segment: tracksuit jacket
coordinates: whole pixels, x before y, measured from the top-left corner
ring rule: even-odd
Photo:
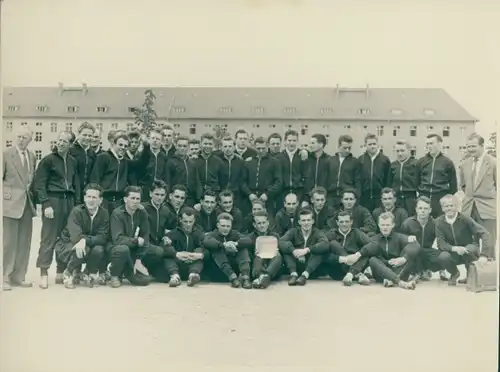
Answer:
[[[198,226],[194,225],[191,233],[187,234],[182,228],[178,227],[170,231],[166,236],[171,240],[172,244],[164,248],[164,254],[166,258],[175,258],[177,252],[188,252],[203,253],[203,242],[205,238],[205,234]]]
[[[338,243],[348,254],[352,254],[356,253],[362,249],[366,245],[371,242],[371,238],[364,233],[360,230],[356,228],[352,228],[346,235],[342,234],[338,229],[333,229],[326,234],[329,241],[334,241]],[[334,261],[338,261],[339,257],[335,252],[332,252],[333,257]]]
[[[242,192],[247,197],[252,194],[259,196],[265,193],[268,197],[269,201],[281,195],[282,182],[281,171],[278,163],[276,159],[268,154],[263,155],[265,156],[250,158],[252,159],[245,162],[245,175],[241,187]]]
[[[161,180],[166,182],[166,165],[168,157],[165,151],[159,151],[158,154],[154,155],[148,143],[144,143],[144,150],[142,151],[148,152],[148,161],[144,163],[145,166],[135,172],[136,176],[137,184],[142,187],[151,187],[154,180]]]
[[[380,198],[382,189],[388,185],[388,176],[391,164],[389,158],[379,151],[372,162],[371,156],[366,152],[358,158],[360,163],[361,183],[361,195],[358,197]]]
[[[223,243],[229,241],[238,242],[238,248],[237,246],[238,252],[246,247],[239,247],[239,242],[241,238],[241,234],[235,230],[231,230],[227,236],[220,234],[218,230],[214,230],[205,235],[205,239],[204,240],[203,245],[208,251],[213,252],[223,251],[227,254],[229,252],[226,252]]]
[[[217,217],[218,215],[216,210],[214,209],[211,214],[207,214],[203,208],[201,208],[201,209],[196,215],[196,223],[202,230],[206,232],[210,232],[216,229],[217,223]]]
[[[113,211],[110,218],[110,231],[112,243],[114,246],[123,245],[127,246],[131,249],[137,249],[137,255],[140,256],[144,253],[149,244],[150,230],[148,213],[145,210],[137,209],[132,216],[127,212],[124,204]],[[144,243],[142,247],[138,247],[138,239],[134,236],[138,228],[138,237],[142,237],[144,239]]]
[[[223,163],[220,157],[212,153],[206,159],[203,154],[203,152],[198,158],[194,160],[198,174],[201,185],[202,190],[210,189],[217,192],[221,191],[221,179],[223,167]]]
[[[355,189],[359,198],[361,194],[361,169],[359,160],[351,154],[344,158],[342,164],[340,164],[340,155],[337,153],[330,158],[330,184],[327,190],[329,195],[337,197],[342,197],[342,191],[346,189]]]
[[[278,165],[282,172],[282,189],[285,190],[304,189],[304,184],[307,173],[307,161],[302,161],[300,154],[300,150],[296,150],[291,160],[289,156],[287,150],[285,150],[274,156],[278,163]]]
[[[89,182],[91,173],[95,163],[96,158],[96,154],[92,148],[85,150],[81,145],[77,139],[70,148],[69,153],[76,160],[77,164],[77,169],[78,175],[80,182],[80,189],[82,193],[85,187]]]
[[[331,177],[330,174],[331,167],[330,162],[330,157],[326,153],[322,153],[322,154],[318,159],[314,153],[310,153],[305,165],[306,169],[305,182],[304,192],[305,190],[305,199],[309,200],[311,190],[315,188],[320,186],[326,189],[324,190],[329,190]]]
[[[290,215],[286,212],[285,208],[283,208],[277,212],[274,222],[274,231],[276,231],[279,236],[283,236],[288,230],[294,227],[298,227],[299,213],[299,207],[294,214]]]
[[[77,244],[81,239],[85,239],[87,247],[100,246],[105,246],[108,240],[109,232],[109,215],[106,209],[99,207],[95,216],[93,219],[85,205],[81,204],[73,208],[69,215],[66,227],[62,230],[60,238],[62,242],[66,243]]]
[[[364,207],[360,205],[355,205],[350,211],[352,218],[353,222],[352,229],[356,228],[360,229],[364,233],[370,236],[376,233],[378,228],[377,224],[373,218],[372,214]],[[333,227],[337,228],[337,224],[336,215],[335,213],[335,218],[332,218]],[[340,209],[339,212],[344,210]]]
[[[419,177],[418,166],[418,162],[414,157],[410,157],[403,162],[401,162],[398,160],[392,162],[391,165],[388,177],[387,186],[395,190],[397,194],[416,192],[420,182]]]
[[[293,250],[298,249],[302,249],[308,247],[310,250],[310,254],[314,254],[321,255],[329,252],[329,242],[324,232],[317,228],[313,227],[310,235],[306,242],[301,229],[297,227],[289,230],[285,234],[279,241],[279,250],[284,254],[292,254]]]
[[[311,208],[313,212],[314,222],[314,227],[324,231],[327,231],[335,226],[335,210],[331,207],[324,205],[322,209],[318,212],[313,208]]]
[[[375,244],[369,244],[363,247],[360,251],[361,257],[372,256],[378,257],[384,260],[388,260],[400,257],[403,252],[405,248],[409,243],[408,240],[408,236],[393,231],[389,236],[383,236],[382,234],[378,234],[372,238],[372,242],[370,242]],[[408,259],[408,253],[406,252],[404,257]]]
[[[188,157],[184,158],[176,154],[169,157],[166,163],[165,180],[170,190],[176,185],[184,185],[187,189],[187,196],[193,198],[197,201],[200,200],[202,193],[202,189],[196,162]]]
[[[227,159],[223,154],[220,158],[223,164],[220,177],[220,181],[221,189],[223,190],[227,189],[233,192],[233,193],[237,198],[241,193],[241,184],[243,179],[245,175],[245,161],[238,156],[234,155],[231,159]]]
[[[223,210],[219,207],[216,208],[216,214],[217,216],[221,214],[222,213],[229,213],[233,218],[232,225],[232,229],[236,230],[241,232],[243,225],[244,219],[242,213],[239,208],[233,206],[233,207],[230,212],[227,212]],[[210,231],[212,230],[207,230]]]
[[[435,158],[428,154],[418,160],[418,174],[419,182],[418,191],[424,195],[446,193],[454,194],[458,191],[456,170],[455,166],[451,159],[440,153]]]
[[[158,207],[154,205],[152,201],[142,203],[148,215],[150,230],[150,242],[155,245],[163,245],[162,240],[165,235],[165,230],[170,230],[174,229],[177,225],[177,216],[169,209],[165,203],[164,203]]]
[[[432,248],[432,246],[436,237],[436,228],[434,219],[430,215],[427,223],[423,226],[421,225],[416,216],[412,216],[405,220],[402,225],[401,230],[402,233],[409,236],[415,236],[422,248]]]
[[[404,208],[396,207],[390,212],[394,215],[394,222],[395,226],[394,228],[396,232],[402,232],[401,227],[403,223],[408,217],[408,213]],[[373,212],[373,218],[375,222],[376,225],[378,225],[378,219],[381,214],[385,212],[385,209],[382,207],[377,207]]]

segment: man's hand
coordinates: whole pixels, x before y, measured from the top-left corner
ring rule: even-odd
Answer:
[[[304,161],[308,159],[309,153],[307,150],[303,149],[299,151],[299,153],[301,157],[301,161],[302,160]]]
[[[394,267],[398,267],[403,265],[407,262],[406,258],[402,257],[397,257],[399,258],[396,258],[389,260],[388,264]]]
[[[408,241],[409,243],[413,243],[417,241],[416,236],[411,235],[409,236],[408,237]]]
[[[461,256],[467,253],[469,253],[468,252],[465,247],[457,246],[453,246],[452,249],[453,252],[455,252]]]
[[[86,243],[85,239],[81,239],[74,247],[75,252],[77,257],[80,259],[82,259],[85,255],[85,251]]]
[[[138,239],[138,244],[139,246],[143,246],[145,242],[143,238],[141,237],[136,238]]]
[[[485,256],[480,256],[476,262],[481,265],[483,265],[487,263],[488,262],[488,258]]]
[[[54,211],[52,207],[48,207],[44,209],[44,216],[49,219],[53,219],[54,217]]]
[[[237,251],[237,246],[235,242],[229,241],[224,243],[224,246],[226,250],[227,251],[232,253],[236,253]]]
[[[196,204],[195,204],[193,208],[197,211],[199,211],[197,212],[201,211],[201,205],[202,204],[198,203]]]
[[[267,203],[268,198],[266,194],[262,194],[259,199],[265,203],[266,201]]]
[[[173,244],[172,243],[172,241],[166,236],[164,236],[162,240],[163,240],[163,244],[168,246],[169,245]]]
[[[189,256],[192,261],[203,260],[204,256],[203,253],[202,253],[193,252],[189,254]]]
[[[339,263],[342,264],[347,264],[347,256],[339,256]]]
[[[294,257],[298,258],[296,259],[306,256],[309,252],[310,250],[307,248],[303,248],[305,249],[295,249],[293,252]]]
[[[358,253],[354,253],[356,254],[352,254],[345,257],[345,264],[351,266],[358,261],[358,260],[360,256]]]
[[[187,262],[185,261],[189,260],[189,252],[177,252],[176,255],[176,259],[181,260],[179,261]]]
[[[257,195],[255,194],[250,194],[249,196],[249,200],[252,202],[258,199]]]

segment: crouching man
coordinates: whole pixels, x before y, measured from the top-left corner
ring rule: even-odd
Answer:
[[[180,285],[182,280],[187,280],[187,285],[191,287],[196,285],[200,280],[200,275],[203,269],[204,260],[206,257],[203,247],[203,243],[205,236],[204,232],[199,226],[195,225],[195,221],[197,212],[192,207],[184,207],[180,213],[180,217],[179,226],[167,233],[167,237],[170,242],[168,246],[164,248],[164,266],[170,278],[169,283],[169,287],[176,287]]]
[[[74,207],[69,215],[66,227],[63,230],[55,246],[56,255],[58,262],[64,263],[66,267],[64,274],[64,284],[66,288],[71,289],[75,288],[75,284],[79,281],[80,275],[79,275],[82,264],[86,263],[86,273],[83,277],[84,284],[90,288],[99,283],[99,275],[98,270],[104,258],[104,249],[108,240],[109,226],[109,215],[106,209],[100,207],[103,189],[98,184],[88,184],[84,190],[84,204]]]
[[[330,242],[330,253],[326,261],[328,267],[327,270],[332,279],[337,280],[342,279],[344,285],[350,286],[355,278],[361,286],[370,284],[370,279],[365,276],[363,272],[368,266],[369,257],[360,257],[354,264],[350,265],[346,258],[348,256],[359,252],[363,247],[371,242],[370,238],[358,228],[352,228],[353,220],[349,211],[342,211],[337,214],[336,221],[337,228],[332,230],[327,233],[327,237]]]
[[[251,289],[252,285],[250,278],[250,256],[247,248],[243,247],[239,247],[240,235],[238,231],[232,229],[232,216],[227,213],[222,213],[217,218],[217,228],[213,231],[206,234],[203,245],[211,254],[215,263],[229,280],[232,287],[237,288],[242,286],[246,289]],[[240,276],[237,275],[235,271],[239,271]]]
[[[309,277],[323,262],[329,250],[329,243],[324,232],[313,226],[314,222],[313,213],[312,209],[307,207],[299,211],[299,227],[295,227],[287,231],[283,237],[279,240],[279,248],[286,266],[290,273],[288,284],[291,286],[300,285],[302,286],[306,284]],[[299,277],[298,273],[300,268],[302,271]]]
[[[253,217],[254,221],[254,231],[247,236],[242,237],[239,243],[240,248],[247,248],[253,258],[252,276],[254,279],[252,283],[253,287],[257,289],[266,289],[271,283],[272,279],[276,278],[282,266],[282,258],[278,251],[277,255],[270,259],[265,259],[256,255],[256,242],[258,237],[263,236],[272,236],[279,240],[279,236],[276,232],[270,231],[270,225],[268,213],[264,211],[254,213]]]
[[[150,230],[149,219],[148,214],[144,208],[140,207],[141,197],[141,188],[137,186],[128,186],[124,192],[124,205],[119,207],[114,210],[110,218],[110,224],[111,244],[109,248],[111,261],[110,272],[111,276],[110,283],[111,287],[116,288],[120,287],[124,276],[131,284],[143,286],[149,284],[149,277],[136,272],[136,267],[143,264],[147,267],[155,267],[163,257],[163,248],[149,244]]]
[[[406,281],[412,270],[414,270],[420,249],[420,246],[416,240],[394,231],[395,224],[393,215],[389,212],[383,212],[378,219],[378,225],[381,232],[373,237],[371,242],[365,246],[358,252],[346,258],[347,262],[353,264],[363,257],[369,257],[369,263],[374,279],[378,282],[383,282],[385,287],[393,287],[395,284],[404,289],[415,289],[416,285],[414,281]]]
[[[439,257],[442,267],[451,274],[448,284],[452,286],[456,285],[460,274],[456,266],[464,263],[467,272],[471,262],[478,260],[485,261],[493,257],[494,250],[490,235],[486,229],[477,223],[470,217],[458,212],[458,200],[456,196],[452,195],[445,195],[440,201],[444,215],[437,218],[435,222],[436,230],[436,237],[438,248],[441,252]],[[482,249],[480,252],[479,240],[482,240]]]

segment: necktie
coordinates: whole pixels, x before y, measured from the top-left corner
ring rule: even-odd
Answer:
[[[477,172],[477,168],[478,158],[474,158],[473,160],[472,171],[472,176],[471,174],[472,180],[472,186],[475,186],[476,176]]]
[[[29,175],[29,170],[28,161],[26,153],[26,151],[22,151],[22,160],[24,176],[25,175],[27,179]]]

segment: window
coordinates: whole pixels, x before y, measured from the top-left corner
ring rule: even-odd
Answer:
[[[42,127],[42,122],[36,122],[35,126],[36,125],[38,127]]]
[[[57,130],[58,126],[57,123],[53,122],[51,122],[50,125],[50,131],[53,133],[57,133],[58,129]]]
[[[350,130],[351,129],[351,125],[347,124],[349,125],[344,125],[344,129],[346,130]]]
[[[398,116],[402,114],[402,110],[398,109],[392,109],[391,112],[392,115]]]
[[[323,107],[325,108],[321,108],[320,111],[321,115],[332,114],[334,111],[332,107]]]
[[[449,145],[444,145],[443,148],[443,153],[446,154],[447,154],[450,147]]]
[[[180,124],[174,124],[174,128],[179,129],[180,128]]]
[[[253,124],[253,128],[260,128],[260,124]]]
[[[42,132],[35,132],[35,142],[41,142],[42,140]]]
[[[416,146],[412,145],[411,148],[410,152],[412,157],[416,157],[417,155],[417,151]]]
[[[285,107],[283,111],[286,114],[295,114],[296,112],[296,108],[294,107]]]
[[[370,109],[368,108],[361,108],[360,110],[359,108],[359,113],[362,115],[368,115],[370,113]]]
[[[72,113],[76,113],[78,110],[78,106],[68,106],[67,108],[67,112]]]
[[[232,108],[233,107],[221,107],[220,109],[219,107],[219,112],[225,114],[229,114],[233,111]]]
[[[6,147],[11,147],[12,145],[12,141],[11,140],[7,140],[6,143]]]
[[[115,130],[118,129],[118,123],[112,123],[111,126],[111,128]]]
[[[42,112],[47,112],[48,110],[48,106],[43,105],[39,105],[38,107],[37,105],[37,111]]]
[[[466,127],[465,126],[461,126],[460,129],[462,138],[463,137],[465,136]]]
[[[183,106],[174,106],[173,108],[172,106],[172,111],[177,114],[186,112],[186,108]]]
[[[27,122],[23,122],[22,121],[21,126],[27,126]]]
[[[377,126],[377,136],[380,137],[384,135],[384,127],[382,124],[381,126]]]
[[[10,132],[13,130],[13,123],[11,122],[7,122],[6,125],[6,130]]]
[[[269,127],[272,128],[276,128],[276,124],[269,124]]]
[[[196,124],[190,124],[189,133],[189,134],[194,135],[196,134]]]
[[[431,116],[435,115],[435,111],[434,110],[429,108],[425,108],[424,111],[424,115],[427,116]]]
[[[400,126],[394,126],[393,131],[393,135],[394,137],[398,136],[400,128]]]
[[[15,112],[19,110],[19,106],[15,105],[12,105],[8,106],[8,111],[13,112]]]
[[[71,132],[72,130],[72,123],[66,123],[65,128],[65,129],[67,132]]]
[[[427,127],[427,131],[432,131],[434,129],[432,125],[428,125]]]
[[[108,111],[108,107],[106,106],[98,106],[97,108],[97,112],[100,113],[106,113]]]
[[[96,128],[101,134],[103,129],[103,124],[101,123],[96,123]]]
[[[414,136],[413,137],[417,136],[417,126],[411,126],[410,129],[410,136]]]
[[[129,131],[129,132],[133,130],[134,124],[135,123],[127,123],[126,128],[127,126],[127,131]]]
[[[265,107],[253,107],[252,109],[252,113],[255,114],[259,115],[263,115],[265,111],[264,108]]]
[[[450,133],[450,128],[449,126],[445,126],[443,129],[443,137],[449,137]]]
[[[35,150],[35,155],[37,160],[41,160],[42,158],[42,151],[38,149],[39,150]]]

